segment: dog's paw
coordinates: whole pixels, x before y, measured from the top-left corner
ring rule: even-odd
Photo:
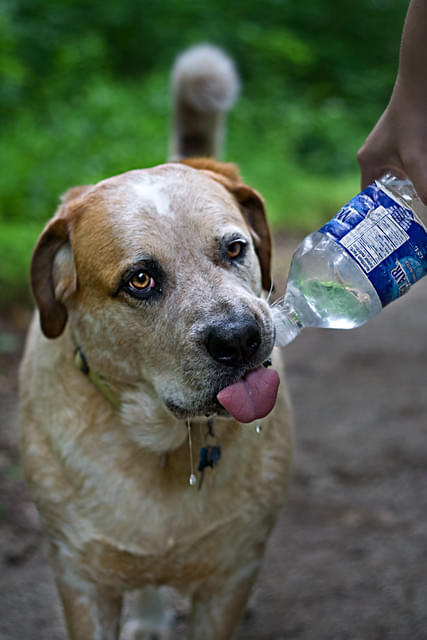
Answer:
[[[151,625],[150,623],[135,619],[131,619],[125,623],[122,632],[120,636],[120,640],[169,640],[170,636],[170,630],[169,625]]]
[[[158,589],[150,586],[130,594],[127,603],[127,610],[120,640],[169,640],[171,627],[175,618],[175,610],[168,599],[168,595],[164,589]]]

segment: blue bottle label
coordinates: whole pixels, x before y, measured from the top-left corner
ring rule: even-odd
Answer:
[[[326,234],[343,247],[366,274],[377,292],[383,306],[388,304],[405,293],[413,284],[427,273],[427,231],[420,219],[409,209],[402,206],[378,184],[374,183],[347,203],[334,218],[324,225],[319,231]]]

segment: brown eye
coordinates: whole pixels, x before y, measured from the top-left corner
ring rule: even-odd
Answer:
[[[245,243],[244,242],[239,240],[240,241],[234,241],[229,244],[228,245],[226,249],[227,256],[231,259],[235,259],[242,255],[243,251],[245,247]]]
[[[130,278],[129,282],[129,286],[135,290],[140,291],[146,291],[154,287],[155,283],[153,278],[146,272],[142,271],[138,271]]]

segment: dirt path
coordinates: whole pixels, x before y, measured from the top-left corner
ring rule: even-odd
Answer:
[[[366,327],[349,332],[307,330],[284,351],[295,410],[297,455],[290,501],[273,536],[255,595],[251,615],[244,620],[238,638],[244,640],[427,640],[427,374],[427,277],[410,294],[390,307]],[[43,554],[37,516],[26,492],[17,463],[16,413],[16,367],[21,343],[14,344],[11,325],[4,322],[0,329],[10,337],[0,345],[0,640],[64,640],[62,622],[50,572]],[[178,621],[177,639],[182,637],[183,621]],[[279,262],[286,265],[287,257],[279,253]]]

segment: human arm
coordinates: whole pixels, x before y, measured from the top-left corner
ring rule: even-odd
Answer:
[[[403,29],[398,71],[390,102],[358,153],[358,159],[361,170],[362,189],[389,170],[397,176],[407,176],[411,179],[420,198],[427,204],[427,0],[411,0]]]

